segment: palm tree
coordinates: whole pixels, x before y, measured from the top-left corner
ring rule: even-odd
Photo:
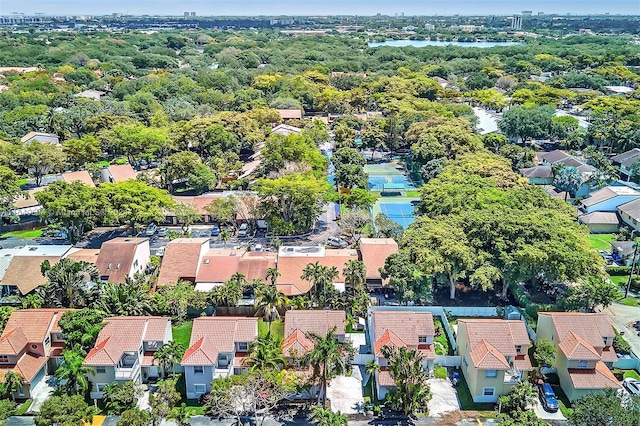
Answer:
[[[230,239],[230,235],[228,231],[225,229],[224,229],[220,231],[219,235],[220,241],[222,241],[224,249],[225,247],[226,249],[226,244],[229,239]]]
[[[326,409],[318,407],[314,407],[313,414],[312,412],[311,420],[319,426],[348,426],[348,417],[340,412],[341,411],[334,412],[330,409]]]
[[[412,350],[405,347],[398,347],[390,345],[382,347],[381,351],[383,355],[388,362],[390,375],[394,380],[396,385],[387,397],[389,401],[389,405],[395,409],[402,412],[406,415],[411,415],[416,412],[426,412],[428,402],[431,398],[430,388],[428,382],[428,377],[423,368],[424,357],[416,349]]]
[[[10,395],[13,402],[15,402],[15,393],[21,389],[24,384],[24,378],[18,373],[10,369],[5,375],[5,383],[6,389]]]
[[[23,298],[21,302],[23,309],[38,309],[43,306],[45,301],[42,295],[37,290],[36,288],[36,292],[27,295]]]
[[[335,289],[333,286],[333,280],[339,276],[339,270],[334,266],[328,267],[320,264],[317,260],[315,263],[307,264],[303,270],[301,278],[310,282],[312,297],[320,306],[325,307],[327,300],[327,292],[332,293]]]
[[[268,280],[272,286],[276,285],[277,280],[281,275],[277,268],[267,268],[266,275],[267,282]]]
[[[60,380],[64,380],[67,392],[84,395],[89,387],[89,382],[87,376],[95,370],[91,367],[84,365],[84,357],[78,352],[71,350],[65,350],[63,353],[63,361],[58,367],[55,372],[55,377]]]
[[[351,365],[350,360],[354,350],[350,342],[338,340],[335,326],[323,337],[313,333],[307,333],[307,337],[313,341],[314,345],[314,349],[307,353],[303,358],[303,363],[313,367],[313,379],[319,381],[320,390],[318,396],[318,403],[322,402],[323,409],[326,407],[326,390],[328,381],[335,376],[347,373],[351,370]]]
[[[92,291],[95,286],[89,283],[95,283],[99,281],[100,273],[95,265],[85,262],[76,262],[67,258],[63,258],[52,267],[47,260],[41,266],[41,271],[48,281],[44,290],[46,297],[47,304],[59,307],[81,307],[89,305]]]
[[[376,380],[375,376],[380,370],[380,366],[375,358],[371,360],[366,362],[365,365],[365,371],[371,375],[369,381],[371,385],[372,402],[377,401],[376,388],[375,384]]]
[[[121,283],[109,283],[104,286],[100,299],[97,303],[96,307],[109,315],[124,316],[141,316],[150,312],[151,308],[149,298],[147,293],[142,286],[136,285],[129,285]]]
[[[311,300],[305,295],[301,295],[303,296],[297,296],[290,299],[289,300],[289,306],[293,309],[302,310],[309,309],[311,306]]]
[[[259,337],[251,343],[249,350],[248,362],[252,370],[256,371],[279,371],[285,364],[285,359],[283,354],[280,340],[271,335]]]
[[[160,347],[153,355],[154,359],[158,360],[162,368],[163,372],[163,376],[165,376],[167,368],[170,364],[172,367],[172,374],[175,378],[175,367],[176,363],[180,362],[184,354],[185,350],[184,346],[180,343],[174,340]]]
[[[262,314],[263,318],[268,321],[268,333],[270,334],[271,325],[274,318],[279,318],[280,316],[278,309],[284,308],[288,302],[285,294],[274,286],[261,285],[256,288],[255,295],[255,303],[254,305],[257,309],[256,315]]]
[[[171,418],[176,421],[178,426],[189,426],[190,424],[191,413],[189,409],[184,402],[178,407],[174,408]]]
[[[343,273],[345,279],[345,283],[354,289],[359,290],[363,288],[366,280],[366,268],[363,262],[359,260],[349,260],[346,264]]]

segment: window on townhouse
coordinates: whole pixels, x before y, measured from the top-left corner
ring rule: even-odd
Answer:
[[[106,367],[97,367],[95,368],[96,374],[105,374],[106,372]]]
[[[137,259],[136,259],[133,264],[133,268],[136,269],[138,268],[139,263]]]
[[[484,388],[483,389],[483,396],[494,396],[495,394],[495,388],[491,387],[486,387]]]
[[[46,345],[49,345],[50,343],[50,336],[47,336],[44,341],[45,346]]]
[[[97,385],[96,383],[96,388],[97,392],[103,392],[104,388],[108,385],[105,383],[98,383]]]
[[[240,352],[244,352],[248,351],[248,343],[246,342],[238,342],[237,345],[237,350]]]
[[[0,355],[0,363],[8,363],[9,361],[9,357],[6,355]]]
[[[427,342],[427,336],[425,335],[420,335],[419,337],[418,335],[418,340],[419,344],[426,344]]]
[[[521,345],[517,345],[519,346],[516,346],[516,351],[517,355],[519,355],[523,354],[523,347]]]
[[[63,336],[62,333],[55,333],[55,338],[58,342],[59,341],[63,340]]]
[[[463,359],[463,363],[465,367],[465,369],[468,369],[469,365],[468,367],[468,363],[465,357],[463,355],[462,361]]]
[[[587,368],[588,364],[588,361],[584,360],[579,360],[578,363],[578,368]]]
[[[497,376],[497,370],[486,370],[485,373],[485,378],[496,378]]]
[[[202,366],[194,366],[194,374],[204,374],[204,367]]]
[[[206,393],[206,385],[204,384],[194,384],[194,392],[197,394],[201,395],[205,393]]]

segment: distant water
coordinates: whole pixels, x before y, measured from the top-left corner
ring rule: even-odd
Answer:
[[[476,48],[488,48],[500,46],[511,46],[520,45],[524,43],[512,42],[465,42],[443,41],[419,40],[390,40],[382,42],[372,42],[368,43],[368,47],[378,47],[382,46],[399,47],[405,47],[410,46],[415,47],[438,46],[442,47],[447,46],[469,47]]]

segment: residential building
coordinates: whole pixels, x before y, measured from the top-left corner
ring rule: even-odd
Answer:
[[[430,373],[433,367],[436,356],[434,346],[435,329],[432,312],[409,308],[370,308],[367,327],[367,342],[372,351],[374,356],[381,368],[375,375],[378,399],[384,399],[389,390],[395,386],[395,382],[391,376],[388,363],[382,352],[382,348],[389,345],[399,347],[405,347],[412,350],[418,350],[424,358],[423,365],[424,371]]]
[[[13,256],[5,272],[1,282],[3,295],[17,294],[26,295],[47,281],[41,272],[41,266],[44,261],[48,261],[52,265],[56,264],[59,260],[67,255],[73,247],[69,245],[41,245],[37,246],[26,246],[13,252]]]
[[[80,171],[64,173],[61,175],[64,182],[71,183],[77,181],[87,184],[88,186],[95,187],[95,184],[91,176],[87,170]]]
[[[214,287],[224,284],[228,280],[235,274],[239,273],[243,275],[247,281],[252,281],[256,279],[266,280],[268,268],[276,268],[276,253],[272,252],[251,252],[243,250],[229,249],[211,249],[202,258],[198,273],[195,281],[196,285],[195,289],[201,291],[209,291]]]
[[[83,364],[94,368],[87,376],[91,384],[90,391],[91,398],[100,399],[104,388],[107,384],[131,381],[138,384],[159,378],[160,374],[158,362],[154,358],[154,353],[160,348],[172,340],[171,318],[165,317],[142,316],[138,317],[112,317],[104,320],[105,324],[99,333],[94,347],[88,352]]]
[[[528,371],[533,368],[528,353],[530,341],[525,324],[522,320],[515,320],[466,318],[458,320],[458,326],[456,343],[458,353],[461,357],[461,370],[467,383],[474,402],[496,402],[499,396],[509,393],[512,386],[527,378]]]
[[[584,214],[578,217],[578,222],[584,225],[589,229],[590,233],[596,234],[599,233],[614,233],[618,232],[620,222],[618,216],[615,212],[591,212],[593,213]]]
[[[617,207],[617,211],[620,216],[620,220],[633,229],[640,230],[640,198],[635,200],[622,204]]]
[[[573,195],[575,197],[583,197],[588,196],[593,187],[597,184],[593,178],[597,171],[596,168],[588,164],[581,158],[571,155],[564,151],[560,150],[556,150],[548,152],[541,152],[537,153],[537,156],[543,166],[548,166],[561,165],[569,167],[575,167],[581,174],[584,183],[582,185]]]
[[[378,288],[386,284],[388,280],[383,280],[380,271],[384,267],[386,259],[391,255],[398,252],[398,245],[395,240],[388,238],[361,238],[359,242],[359,246],[360,260],[364,263],[366,270],[366,284],[369,289]]]
[[[549,185],[553,184],[554,177],[553,172],[551,166],[541,165],[531,167],[519,169],[520,173],[528,180],[529,184],[536,185]]]
[[[63,338],[58,323],[60,317],[69,309],[25,309],[13,311],[10,316],[0,338],[0,375],[4,375],[9,371],[13,371],[19,374],[24,380],[22,388],[18,389],[14,396],[23,399],[31,398],[31,393],[42,381],[47,374],[53,374],[62,360]]]
[[[178,238],[169,242],[166,248],[162,261],[158,278],[157,285],[161,286],[164,285],[175,284],[179,281],[188,281],[195,283],[203,257],[209,249],[209,238]]]
[[[609,94],[616,95],[621,95],[621,96],[629,94],[635,91],[636,90],[632,87],[619,85],[606,85],[605,88]]]
[[[135,180],[137,175],[133,168],[130,164],[123,164],[121,165],[113,165],[103,168],[101,172],[101,182],[106,183],[112,183],[125,181],[131,179]]]
[[[136,273],[144,273],[150,261],[150,247],[148,238],[124,238],[120,237],[104,242],[101,247],[96,263],[101,275],[101,281],[105,282],[120,283],[125,283],[127,278],[133,279]]]
[[[59,146],[59,137],[55,134],[39,132],[30,132],[22,137],[21,140],[22,144],[27,144],[36,141],[43,143],[51,143]]]
[[[102,96],[103,96],[107,93],[106,92],[100,91],[93,89],[90,89],[83,91],[74,95],[74,97],[78,98],[82,98],[89,99],[95,101],[100,101]]]
[[[633,262],[633,255],[635,250],[636,244],[634,241],[613,241],[609,243],[611,247],[611,251],[610,252],[613,259],[619,264],[623,264],[630,267]]]
[[[40,211],[42,207],[39,203],[35,197],[36,193],[46,189],[46,187],[39,187],[28,190],[26,195],[22,194],[17,197],[12,207],[12,213],[18,216],[31,216],[35,215]]]
[[[330,310],[286,310],[284,320],[284,339],[282,343],[282,351],[285,357],[290,360],[303,356],[315,348],[314,342],[307,336],[310,332],[324,338],[333,328],[337,339],[341,341],[345,339],[346,325],[346,315],[345,311]]]
[[[311,289],[311,283],[301,278],[304,269],[307,265],[317,262],[321,265],[329,267],[336,267],[340,273],[333,283],[336,288],[340,291],[344,291],[345,288],[343,271],[346,264],[349,260],[358,260],[358,254],[356,250],[350,249],[330,249],[328,250],[323,247],[313,246],[281,246],[278,252],[277,265],[278,270],[281,274],[277,281],[277,288],[288,296],[302,295],[308,293]]]
[[[545,339],[557,346],[555,365],[562,389],[571,402],[594,392],[599,392],[605,389],[621,389],[620,384],[609,368],[618,358],[612,346],[615,332],[606,313],[548,312],[540,312],[538,316],[537,331],[537,340]]]
[[[302,129],[292,126],[284,124],[280,124],[272,129],[271,133],[274,133],[282,135],[287,136],[291,134],[300,134],[302,130]]]
[[[186,351],[181,363],[185,372],[186,392],[187,398],[193,399],[197,398],[211,390],[211,382],[217,378],[246,373],[248,369],[246,358],[250,344],[258,337],[258,320],[254,317],[217,317],[199,317],[194,320],[189,347]]]
[[[303,113],[302,115],[302,110],[298,109],[281,109],[277,110],[282,120],[287,121],[285,120],[298,119],[298,120],[302,119]]]
[[[96,265],[98,257],[100,253],[100,249],[80,249],[74,248],[69,251],[66,257],[67,258],[75,262],[84,262]],[[0,280],[1,283],[1,277]]]
[[[640,198],[640,192],[625,186],[608,186],[592,193],[590,197],[580,201],[579,209],[584,213],[601,212],[616,212],[618,207],[622,205],[638,199]]]
[[[629,181],[631,173],[631,168],[636,161],[640,160],[640,148],[635,148],[617,155],[613,156],[611,159],[613,165],[618,165],[620,170],[620,179],[627,181]]]

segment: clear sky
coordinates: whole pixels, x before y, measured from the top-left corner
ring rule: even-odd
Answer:
[[[510,15],[525,10],[531,10],[535,13],[539,12],[563,14],[593,14],[600,13],[640,15],[640,0],[510,0],[315,0],[175,0],[0,0],[0,15],[8,15],[14,12],[29,14],[38,12],[48,14],[92,14],[97,15],[114,13],[139,14],[180,15],[185,11],[193,11],[200,15],[239,15],[243,16],[260,15],[365,15],[405,13],[407,15],[451,15],[455,14],[468,15]]]

